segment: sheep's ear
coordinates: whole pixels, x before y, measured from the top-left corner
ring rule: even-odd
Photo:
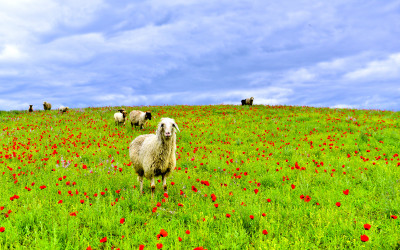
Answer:
[[[180,131],[177,124],[175,122],[174,124],[175,127],[178,131],[179,133]]]

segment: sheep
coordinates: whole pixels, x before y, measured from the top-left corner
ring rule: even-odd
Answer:
[[[63,114],[64,113],[69,110],[69,107],[66,107],[62,106],[58,109],[59,111],[59,112]]]
[[[140,183],[140,193],[143,194],[143,176],[151,181],[151,193],[153,199],[155,188],[155,184],[154,177],[161,175],[164,189],[164,192],[167,192],[166,177],[168,177],[176,165],[176,158],[175,154],[176,150],[176,137],[175,130],[180,131],[174,119],[168,118],[162,118],[157,128],[156,134],[147,134],[136,137],[129,145],[129,156],[136,173],[138,174],[138,180]]]
[[[144,112],[137,110],[132,110],[129,115],[129,119],[131,123],[132,128],[134,126],[132,125],[139,126],[140,126],[140,129],[142,129],[146,122],[146,120],[151,120],[151,113],[150,111]]]
[[[46,102],[47,101],[43,102],[43,106],[45,111],[47,110],[51,110],[51,104]]]
[[[28,105],[30,106],[28,111],[31,112],[33,112],[33,107],[32,106],[34,105]]]
[[[118,109],[119,113],[115,113],[114,116],[115,123],[116,125],[122,123],[125,125],[125,122],[127,118],[127,112],[123,109]]]
[[[250,97],[252,98],[248,98],[246,99],[241,101],[242,103],[242,105],[253,105],[253,103],[254,97]]]

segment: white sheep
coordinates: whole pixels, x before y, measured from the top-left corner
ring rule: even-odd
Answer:
[[[145,124],[147,120],[151,120],[151,113],[150,111],[144,112],[137,110],[132,110],[129,115],[129,119],[131,123],[132,128],[134,126],[132,125],[139,126],[140,126],[140,129],[143,129],[143,127]]]
[[[69,109],[69,107],[67,107],[61,106],[58,110],[60,111],[58,112],[64,113],[68,111]]]
[[[125,122],[127,118],[127,113],[124,109],[120,109],[119,111],[118,109],[119,113],[115,113],[114,116],[115,123],[116,125],[122,123],[125,125]]]
[[[44,110],[51,110],[51,106],[52,107],[50,103],[47,103],[45,100],[43,103]]]
[[[154,176],[162,176],[162,180],[164,189],[164,192],[167,192],[166,179],[169,176],[176,165],[176,158],[175,154],[176,150],[176,138],[175,129],[180,132],[178,127],[174,120],[170,118],[162,118],[157,128],[156,134],[147,134],[138,136],[130,143],[129,150],[129,155],[136,173],[138,174],[138,180],[140,183],[140,192],[142,195],[143,189],[143,176],[151,181],[151,186],[152,198],[154,194],[155,186]]]

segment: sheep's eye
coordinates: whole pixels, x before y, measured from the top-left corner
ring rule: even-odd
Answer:
[[[161,124],[161,127],[164,127],[164,124]]]

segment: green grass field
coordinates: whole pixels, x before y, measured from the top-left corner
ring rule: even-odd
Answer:
[[[23,111],[0,112],[1,127],[0,144],[0,249],[93,249],[138,249],[143,244],[145,249],[193,249],[199,247],[206,249],[342,249],[346,248],[391,249],[400,248],[400,175],[400,112],[281,106],[248,106],[214,105],[210,106],[172,106],[124,107],[129,112],[134,109],[151,110],[153,117],[142,130],[114,124],[113,115],[119,107],[73,109],[62,115],[54,111],[37,111],[30,113]],[[155,197],[151,200],[150,180],[144,182],[144,195],[140,196],[137,178],[131,166],[128,151],[129,143],[140,134],[154,133],[161,116],[174,118],[181,131],[177,136],[177,168],[168,180],[168,199],[165,199],[161,183],[156,181]]]

